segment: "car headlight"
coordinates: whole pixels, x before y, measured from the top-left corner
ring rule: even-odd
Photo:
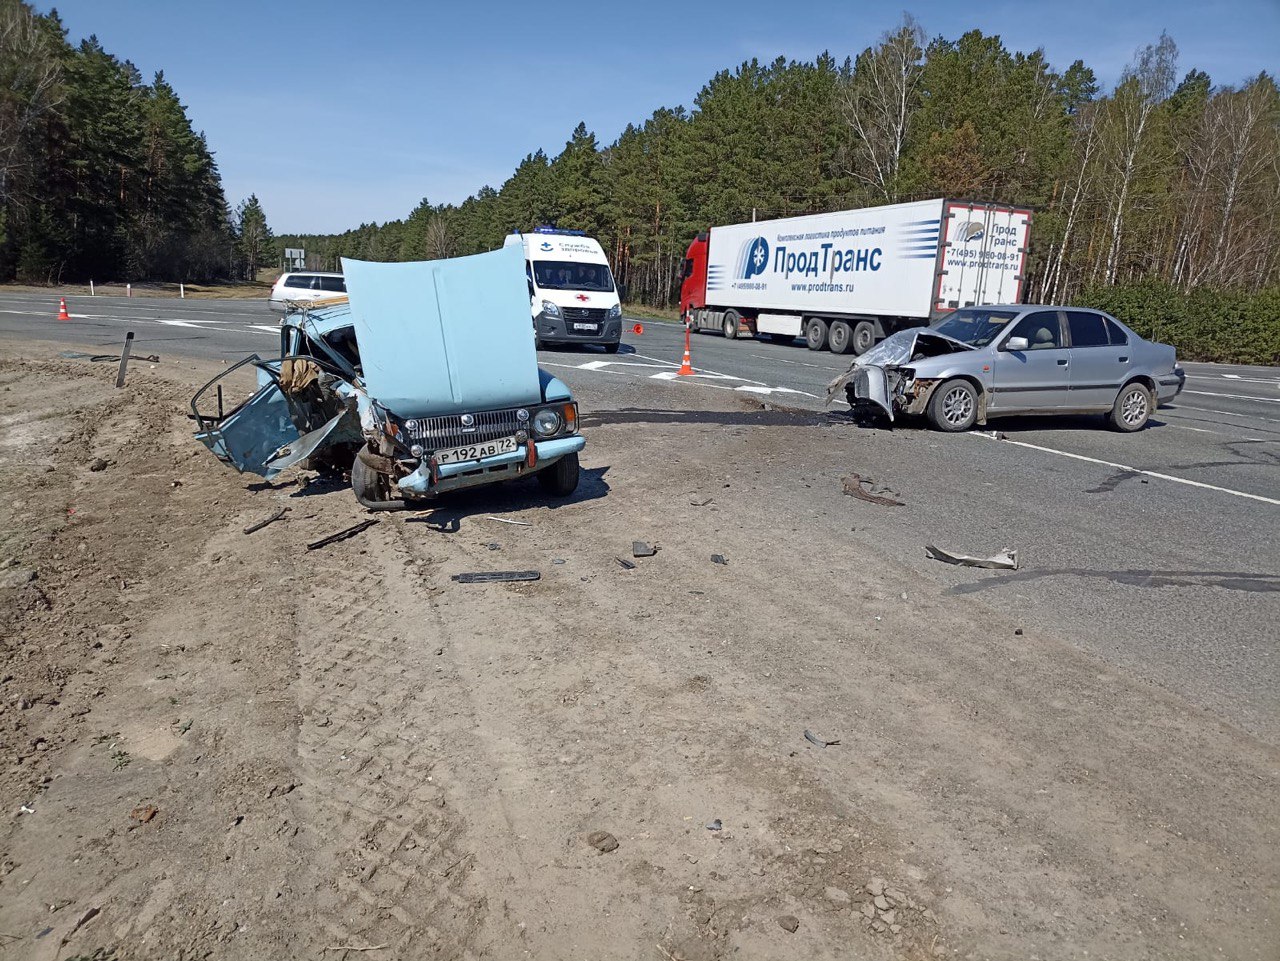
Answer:
[[[620,304],[618,304],[610,307],[607,314],[607,319],[619,319],[622,315]]]
[[[539,436],[546,437],[552,436],[558,432],[562,422],[560,414],[555,409],[542,409],[533,416],[533,425],[535,433]]]
[[[561,316],[561,308],[556,304],[545,299],[542,303],[542,312],[549,316],[556,317]]]

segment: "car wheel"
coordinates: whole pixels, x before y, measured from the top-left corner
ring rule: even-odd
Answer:
[[[619,350],[620,344],[618,343],[603,344],[605,352],[609,354],[617,354]]]
[[[741,317],[737,311],[733,310],[727,310],[724,315],[722,325],[723,336],[727,339],[733,339],[737,338],[739,332]]]
[[[1142,384],[1137,381],[1128,384],[1120,391],[1108,417],[1111,428],[1121,432],[1134,432],[1143,428],[1148,422],[1153,405],[1150,391]]]
[[[366,464],[358,455],[353,462],[351,470],[351,484],[358,502],[367,509],[380,511],[404,509],[407,505],[404,500],[391,500],[389,478]]]
[[[870,321],[860,321],[853,327],[852,346],[853,352],[857,357],[866,352],[875,342],[875,327]]]
[[[836,321],[831,323],[829,330],[829,347],[832,352],[838,354],[847,354],[852,347],[853,331],[848,324],[842,321]]]
[[[580,470],[578,454],[572,453],[562,457],[550,467],[540,471],[536,475],[543,489],[552,496],[567,497],[575,491],[579,482]]]
[[[972,427],[976,421],[978,408],[978,392],[970,382],[960,379],[954,379],[945,382],[934,390],[927,408],[927,415],[930,422],[935,429],[945,432],[962,432]]]
[[[810,318],[805,327],[805,335],[808,348],[814,351],[821,351],[827,346],[829,333],[828,323],[819,318]]]

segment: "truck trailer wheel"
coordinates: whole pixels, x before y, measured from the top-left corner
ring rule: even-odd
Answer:
[[[580,470],[578,454],[572,453],[562,457],[552,466],[537,472],[536,476],[544,491],[556,497],[567,497],[574,493],[579,483]]]
[[[829,345],[832,352],[838,354],[846,354],[852,349],[853,329],[846,323],[842,321],[835,321],[830,324],[829,333]]]
[[[723,316],[722,327],[724,337],[731,340],[737,338],[739,332],[741,317],[737,311],[730,309],[725,312]]]
[[[809,349],[815,351],[822,351],[828,345],[829,331],[827,322],[819,318],[810,318],[805,325],[805,336]]]
[[[852,336],[852,349],[855,356],[860,356],[873,346],[875,342],[875,327],[870,321],[860,321],[853,327]]]

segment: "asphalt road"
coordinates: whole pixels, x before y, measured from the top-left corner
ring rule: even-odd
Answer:
[[[994,422],[1004,441],[979,433],[946,435],[912,427],[868,430],[829,416],[830,444],[818,458],[803,450],[790,462],[754,463],[744,454],[743,475],[794,500],[799,514],[840,489],[840,476],[854,470],[896,489],[908,508],[859,510],[849,543],[872,561],[878,552],[924,571],[950,592],[1015,615],[1033,632],[1049,630],[1270,740],[1280,737],[1280,657],[1274,625],[1280,620],[1280,377],[1278,369],[1191,363],[1185,392],[1138,434],[1122,435],[1102,429],[1100,417],[1014,418]],[[774,408],[820,411],[826,383],[847,367],[850,358],[761,342],[693,335],[694,377],[677,377],[684,331],[673,325],[643,321],[644,334],[635,335],[628,320],[623,350],[611,356],[594,349],[542,350],[539,361],[576,389],[621,398],[638,430],[656,420],[696,419],[730,394]],[[73,299],[70,322],[57,322],[57,296],[0,293],[0,343],[42,340],[113,350],[134,329],[136,352],[227,360],[276,349],[275,317],[261,301]],[[1022,570],[1001,574],[939,564],[923,557],[926,541],[968,554],[990,554],[1006,546],[1018,549]],[[814,415],[763,411],[764,423],[814,423]],[[798,591],[840,587],[807,581],[804,572],[778,572],[796,578]]]

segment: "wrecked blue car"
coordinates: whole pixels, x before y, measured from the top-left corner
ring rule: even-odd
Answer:
[[[469,257],[421,263],[369,263],[343,259],[348,297],[284,316],[279,358],[248,357],[205,385],[191,400],[198,438],[217,458],[238,470],[269,478],[294,465],[349,474],[358,501],[371,510],[399,509],[449,491],[535,474],[547,493],[564,498],[579,485],[579,453],[586,444],[578,429],[578,409],[567,386],[538,367],[530,325],[523,253],[514,247]],[[224,384],[246,366],[255,370],[257,390],[227,414],[223,412]]]

